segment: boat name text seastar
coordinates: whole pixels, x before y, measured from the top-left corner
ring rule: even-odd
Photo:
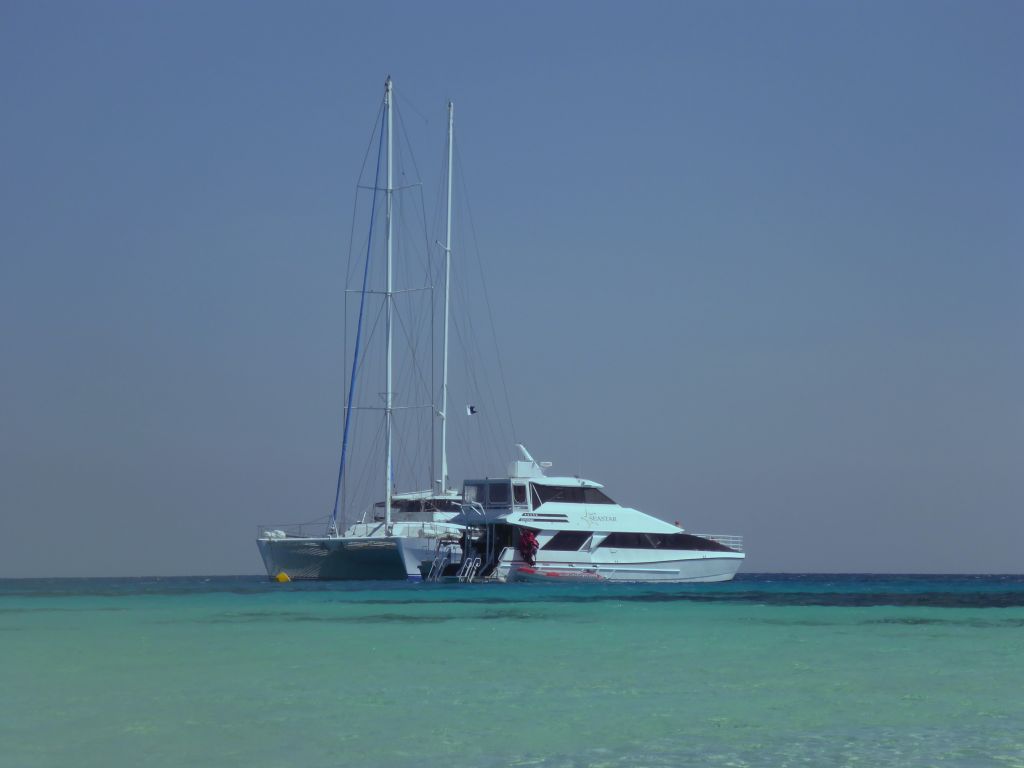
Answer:
[[[613,515],[602,515],[593,513],[588,511],[583,514],[583,519],[590,523],[607,522],[617,522],[617,517]]]

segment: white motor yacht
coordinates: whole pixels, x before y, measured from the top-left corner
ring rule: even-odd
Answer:
[[[741,536],[690,533],[673,524],[613,501],[596,482],[576,477],[548,477],[544,471],[550,464],[539,464],[520,444],[521,459],[511,463],[507,477],[465,481],[462,522],[467,526],[466,558],[445,573],[436,568],[426,574],[429,580],[456,575],[463,581],[482,579],[540,581],[709,582],[732,580],[745,558]]]

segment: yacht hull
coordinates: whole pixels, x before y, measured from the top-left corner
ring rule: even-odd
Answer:
[[[574,582],[591,583],[608,581],[595,570],[586,570],[578,568],[561,570],[548,567],[535,567],[527,565],[517,565],[510,569],[507,576],[507,581],[559,583]]]
[[[421,561],[432,558],[434,541],[428,539],[374,536],[361,537],[261,538],[257,543],[268,577],[274,579],[282,572],[292,580],[408,580],[417,581],[422,578],[419,568]]]
[[[732,580],[744,561],[743,553],[713,554],[702,552],[680,552],[678,557],[647,561],[625,557],[616,560],[602,562],[583,557],[573,560],[559,560],[540,557],[533,569],[519,560],[502,562],[497,570],[497,579],[508,580],[563,582],[572,581],[633,582],[656,583],[715,582]]]

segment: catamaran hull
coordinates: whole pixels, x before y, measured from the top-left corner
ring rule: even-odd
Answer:
[[[260,538],[257,543],[269,578],[276,578],[282,572],[292,580],[421,580],[420,563],[433,557],[434,541],[426,538],[388,537],[348,537],[290,538]]]

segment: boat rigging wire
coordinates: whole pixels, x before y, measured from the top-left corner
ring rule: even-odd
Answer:
[[[423,120],[424,124],[429,125],[431,121],[417,105],[404,93],[399,94],[395,93],[395,101],[407,105]]]
[[[332,532],[337,533],[337,519],[339,502],[347,455],[348,437],[352,411],[351,407],[354,393],[358,363],[368,277],[372,244],[372,235],[377,196],[376,187],[372,197],[369,234],[364,267],[353,359],[343,430],[342,445],[335,499],[331,519]],[[382,119],[375,174],[375,187],[379,184],[381,157],[383,148],[384,122]]]
[[[457,174],[463,189],[463,196],[467,212],[474,245],[474,251],[482,285],[492,338],[495,350],[499,348],[492,307],[479,253],[479,248],[475,222],[469,202],[468,190],[464,175],[461,170],[463,163],[457,144],[454,151],[458,157]],[[501,353],[497,357],[498,368],[503,390],[507,415],[514,443],[518,441],[517,433],[513,419],[506,377],[504,371]]]

